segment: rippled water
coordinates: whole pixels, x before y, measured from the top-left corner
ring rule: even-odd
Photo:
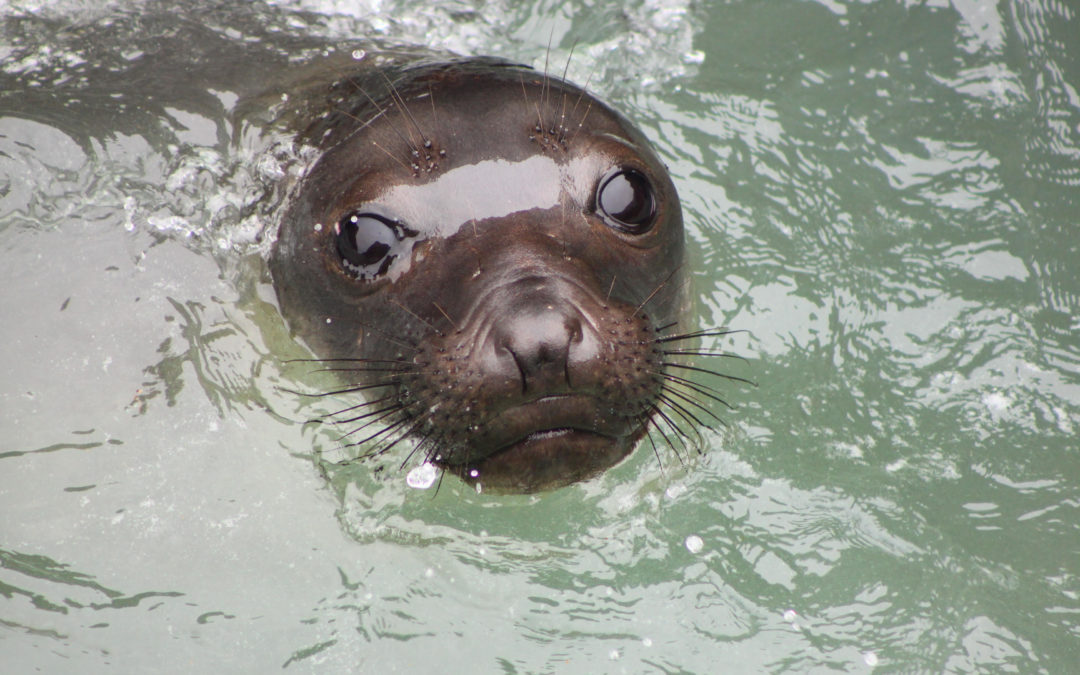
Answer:
[[[306,1],[267,4],[16,2],[0,7],[0,499],[0,660],[15,672],[696,672],[1074,672],[1080,655],[1080,8],[1062,1],[812,2],[446,3]],[[681,461],[661,442],[662,469],[647,447],[598,480],[530,498],[481,495],[448,478],[437,491],[410,489],[396,463],[336,465],[344,453],[335,430],[304,423],[324,408],[288,390],[319,387],[321,376],[286,360],[303,355],[278,316],[262,259],[278,193],[298,164],[282,138],[261,128],[250,95],[328,45],[360,38],[500,55],[536,64],[565,63],[575,43],[569,75],[624,108],[657,141],[684,198],[701,323],[747,330],[723,343],[748,358],[731,369],[759,386],[729,388],[728,428],[708,433],[707,453]]]

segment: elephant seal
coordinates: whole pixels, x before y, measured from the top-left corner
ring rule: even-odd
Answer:
[[[704,334],[666,335],[685,309],[684,238],[680,201],[667,171],[642,133],[623,116],[577,86],[547,74],[494,58],[458,58],[364,67],[334,81],[301,137],[318,148],[318,157],[289,198],[269,263],[282,314],[324,364],[356,380],[335,394],[365,391],[367,402],[337,413],[339,422],[353,426],[347,437],[376,456],[407,440],[413,455],[496,491],[532,493],[591,477],[627,457],[637,442],[660,415],[671,430],[699,420],[691,409],[712,393],[666,371],[679,351],[664,348],[671,342]]]

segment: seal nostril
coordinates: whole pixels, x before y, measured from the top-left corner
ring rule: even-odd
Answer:
[[[492,343],[498,351],[511,357],[521,380],[522,393],[558,393],[571,389],[571,350],[583,342],[583,328],[580,318],[572,314],[576,310],[567,307],[543,304],[530,308],[521,308],[516,315],[498,326]],[[504,360],[505,365],[509,366],[508,360]]]

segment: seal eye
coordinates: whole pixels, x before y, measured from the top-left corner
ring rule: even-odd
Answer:
[[[610,173],[601,183],[598,189],[596,199],[597,208],[607,224],[615,229],[630,234],[643,234],[651,229],[655,221],[656,203],[652,186],[644,174],[633,169],[622,168]]]
[[[377,214],[366,212],[351,212],[342,218],[335,228],[336,249],[345,270],[358,279],[368,280],[383,276],[397,256],[397,250],[402,239],[417,234],[399,223]]]

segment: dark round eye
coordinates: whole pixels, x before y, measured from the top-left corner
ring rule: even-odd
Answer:
[[[383,216],[367,212],[352,212],[345,215],[338,223],[335,229],[336,250],[346,271],[359,279],[368,280],[382,276],[398,256],[399,243],[405,238],[416,234],[398,223]]]
[[[633,169],[622,168],[611,173],[602,180],[598,189],[596,199],[597,209],[608,225],[627,234],[642,234],[650,230],[655,222],[656,210],[656,202],[652,186],[645,175]]]

